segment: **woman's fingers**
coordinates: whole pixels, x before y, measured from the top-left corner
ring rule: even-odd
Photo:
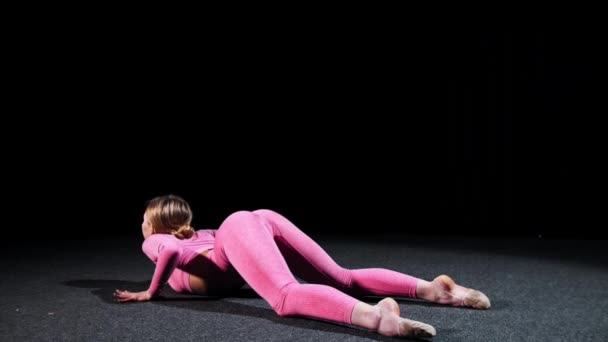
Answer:
[[[116,289],[114,294],[113,295],[116,299],[117,297],[118,302],[123,302],[128,301],[133,299],[132,294],[128,293],[128,291],[123,291]]]

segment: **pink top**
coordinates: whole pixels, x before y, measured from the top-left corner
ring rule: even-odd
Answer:
[[[150,260],[154,262],[156,266],[148,292],[153,298],[156,293],[168,280],[175,268],[182,268],[198,255],[205,249],[213,249],[216,234],[217,230],[210,229],[196,230],[191,238],[181,240],[169,234],[153,234],[144,240],[142,247],[143,252],[147,255]]]

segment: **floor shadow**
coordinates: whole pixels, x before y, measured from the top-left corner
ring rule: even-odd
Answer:
[[[243,288],[223,296],[209,296],[187,295],[176,293],[167,286],[162,295],[149,303],[182,309],[243,316],[265,319],[274,323],[286,326],[333,333],[346,334],[376,341],[421,341],[416,339],[393,338],[380,335],[378,333],[345,324],[309,317],[280,317],[273,310],[232,302],[224,299],[237,298],[262,298],[250,288]],[[132,281],[100,279],[80,279],[61,282],[65,286],[94,289],[90,292],[105,303],[115,305],[135,305],[142,304],[137,302],[119,303],[114,300],[113,293],[115,289],[127,289],[131,291],[144,291],[149,285],[149,281],[136,282]]]

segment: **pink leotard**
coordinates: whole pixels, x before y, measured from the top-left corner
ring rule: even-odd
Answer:
[[[340,266],[314,241],[287,219],[274,211],[273,210],[239,211],[228,216],[217,230],[200,230],[190,239],[180,240],[169,234],[155,234],[145,239],[142,248],[145,253],[156,265],[149,291],[153,297],[166,282],[177,292],[192,293],[188,281],[189,274],[195,274],[206,279],[217,288],[241,286],[245,282],[271,306],[276,313],[282,316],[293,315],[308,316],[351,324],[351,313],[358,300],[350,295],[381,295],[415,297],[418,278],[384,268],[347,269]],[[205,257],[199,253],[207,248],[212,248]],[[294,275],[303,279],[307,284],[300,284]]]

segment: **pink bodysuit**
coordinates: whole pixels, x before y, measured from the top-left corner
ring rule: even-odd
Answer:
[[[205,250],[213,248],[215,239],[216,230],[207,229],[205,230],[199,230],[189,239],[180,240],[169,234],[154,234],[145,239],[142,245],[142,250],[157,266],[154,274],[152,283],[148,291],[153,293],[161,289],[164,283],[168,282],[172,289],[181,293],[191,293],[189,282],[189,273],[185,271],[196,267],[197,259],[201,258],[200,253]],[[202,276],[200,271],[193,269],[194,273]]]
[[[226,290],[239,288],[246,283],[270,305],[276,313],[282,316],[297,315],[330,320],[350,324],[352,311],[358,300],[351,295],[376,295],[416,297],[417,278],[391,270],[379,268],[357,269],[347,269],[340,266],[314,241],[283,216],[270,210],[243,211],[236,212],[227,217],[217,230],[199,230],[189,239],[180,240],[169,234],[154,234],[145,239],[141,249],[157,265],[148,292],[154,297],[166,282],[177,292],[192,293],[189,284],[189,273],[205,278],[211,289]],[[308,283],[303,285],[297,281],[294,274]],[[212,248],[205,257],[199,252]]]

